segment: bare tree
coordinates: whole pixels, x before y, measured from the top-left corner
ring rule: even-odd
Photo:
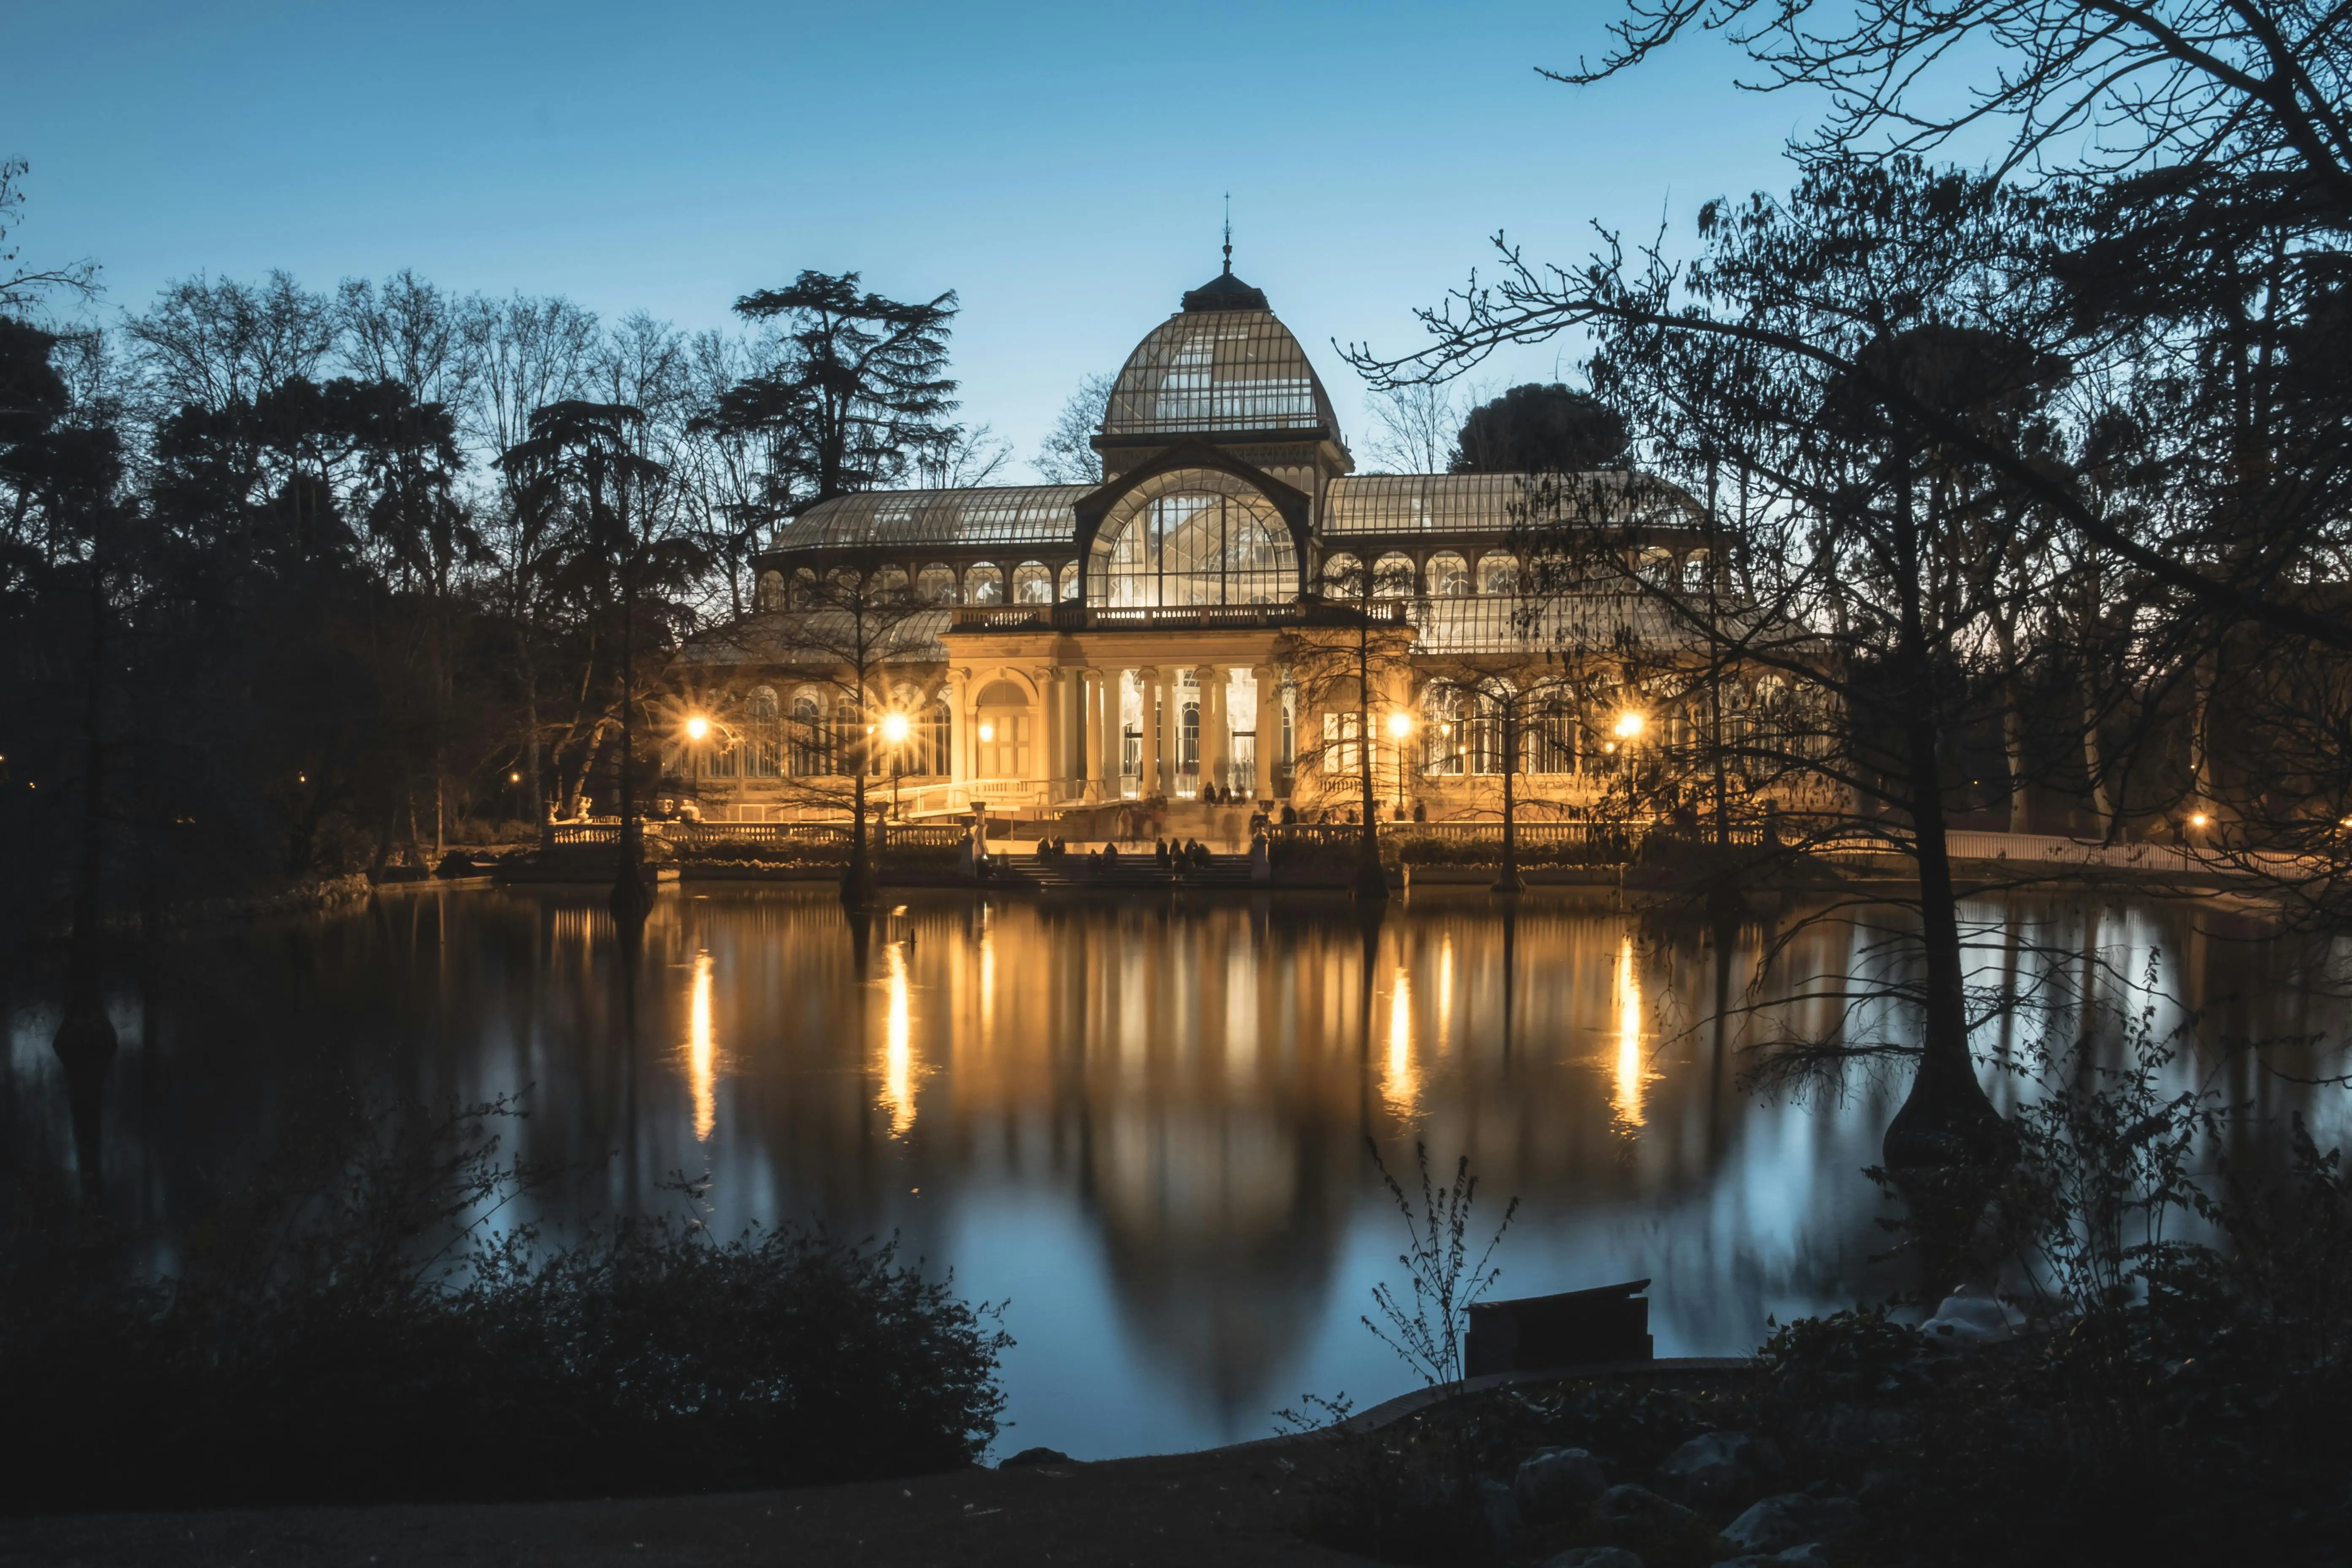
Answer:
[[[1400,473],[1437,473],[1448,470],[1467,404],[1452,383],[1428,382],[1376,388],[1368,395],[1374,426],[1366,447],[1367,455],[1381,470]]]
[[[772,748],[766,763],[793,804],[848,816],[852,842],[841,889],[844,900],[857,909],[871,903],[876,879],[868,827],[877,818],[870,793],[894,761],[893,716],[909,728],[935,693],[940,650],[937,639],[947,613],[915,595],[902,570],[841,568],[799,584],[782,609],[710,636],[742,662],[785,669],[821,694],[811,710],[736,719],[737,743]]]
[[[88,300],[99,292],[97,262],[86,258],[51,268],[29,268],[17,265],[22,247],[10,237],[21,226],[24,203],[23,179],[29,171],[29,163],[20,157],[0,158],[0,316],[30,314],[52,294],[62,292]]]
[[[478,368],[465,417],[473,441],[491,453],[499,489],[496,502],[486,509],[486,538],[495,601],[507,623],[522,713],[518,748],[533,811],[543,816],[551,799],[542,772],[544,735],[540,712],[540,646],[566,559],[567,535],[562,524],[561,493],[546,466],[509,464],[504,458],[529,439],[532,412],[579,396],[597,340],[595,316],[562,298],[531,299],[519,294],[505,301],[473,300],[467,314],[468,352]]]
[[[1099,429],[1117,377],[1101,373],[1086,374],[1058,413],[1031,465],[1046,483],[1095,485],[1103,482],[1101,459],[1091,441]]]
[[[1407,614],[1415,585],[1411,570],[1338,554],[1326,559],[1306,622],[1292,632],[1290,662],[1301,712],[1322,715],[1322,733],[1302,736],[1296,753],[1298,763],[1318,773],[1328,792],[1353,774],[1361,815],[1355,889],[1360,900],[1379,900],[1388,896],[1379,842],[1380,794],[1375,760],[1391,716],[1410,716],[1393,694],[1412,681],[1410,657],[1413,630]],[[1388,734],[1389,750],[1402,766],[1402,736]]]

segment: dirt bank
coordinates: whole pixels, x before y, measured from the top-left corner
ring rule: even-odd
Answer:
[[[66,1568],[335,1568],[403,1564],[663,1568],[733,1568],[740,1564],[866,1564],[929,1568],[1055,1563],[1308,1568],[1369,1561],[1306,1543],[1295,1532],[1299,1470],[1312,1450],[1286,1443],[1172,1457],[990,1470],[786,1491],[565,1503],[318,1508],[59,1517],[0,1521],[0,1564]]]

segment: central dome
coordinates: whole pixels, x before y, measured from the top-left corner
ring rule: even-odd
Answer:
[[[1147,336],[1129,358],[1113,385],[1101,428],[1106,439],[1202,435],[1274,434],[1339,440],[1338,424],[1328,399],[1301,345],[1270,310],[1265,295],[1228,271],[1184,295],[1181,310]]]

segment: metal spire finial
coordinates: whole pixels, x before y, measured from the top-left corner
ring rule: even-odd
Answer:
[[[1230,211],[1230,191],[1224,195],[1225,211],[1223,231],[1223,274],[1231,277],[1232,231]]]

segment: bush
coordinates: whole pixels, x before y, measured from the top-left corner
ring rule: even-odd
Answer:
[[[491,1237],[480,1225],[530,1184],[530,1173],[497,1159],[490,1125],[513,1109],[502,1102],[433,1118],[347,1106],[337,1138],[310,1137],[198,1231],[180,1275],[142,1280],[118,1266],[115,1237],[16,1229],[0,1296],[0,1400],[21,1433],[39,1435],[0,1481],[8,1511],[239,1503],[537,1498],[760,1488],[949,1469],[975,1462],[997,1430],[997,1357],[1010,1342],[977,1310],[899,1259],[894,1243],[847,1243],[817,1229],[756,1230],[722,1243],[694,1221],[627,1221],[568,1247],[545,1247],[529,1228]]]

